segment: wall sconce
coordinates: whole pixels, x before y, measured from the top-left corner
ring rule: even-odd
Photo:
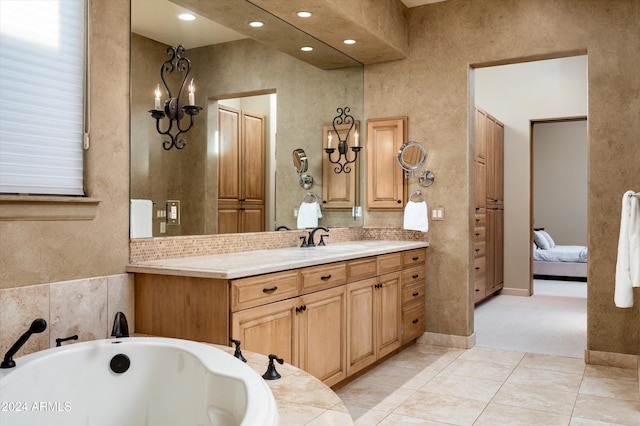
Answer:
[[[161,109],[160,85],[158,84],[155,93],[155,102],[154,109],[150,110],[151,116],[156,119],[156,128],[158,133],[169,136],[171,140],[165,140],[162,145],[165,150],[169,150],[174,147],[181,150],[186,145],[186,141],[180,136],[184,133],[188,132],[193,125],[195,116],[202,110],[202,107],[194,105],[195,96],[194,91],[193,78],[189,86],[188,104],[184,105],[180,100],[181,95],[191,68],[189,59],[184,56],[185,49],[181,44],[176,47],[168,47],[166,53],[172,57],[162,63],[160,70],[160,76],[165,87],[168,98],[164,104],[164,109]],[[173,97],[164,76],[172,73],[176,70],[181,72],[183,76],[178,92],[177,96]],[[164,132],[160,128],[160,123],[166,116],[169,120],[167,128]],[[183,119],[185,114],[189,116],[189,122],[188,127],[183,128]],[[173,128],[175,122],[178,131],[174,135],[170,132]]]
[[[348,155],[349,146],[348,145],[349,135],[354,126],[354,118],[347,113],[351,112],[349,107],[337,108],[338,115],[333,120],[332,125],[335,133],[338,139],[338,150],[339,156],[335,161],[331,158],[336,149],[331,147],[332,141],[332,134],[329,130],[327,148],[323,149],[327,152],[330,163],[338,165],[333,169],[336,174],[343,173],[351,173],[351,167],[347,165],[353,163],[358,159],[358,152],[362,149],[359,145],[359,137],[357,129],[356,131],[354,141],[354,146],[350,147],[354,154],[353,159],[349,160]],[[344,125],[350,125],[344,137],[341,136],[336,126]]]

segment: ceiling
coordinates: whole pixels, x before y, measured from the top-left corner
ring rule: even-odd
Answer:
[[[190,11],[168,0],[131,0],[131,21],[132,31],[146,37],[168,45],[182,44],[187,49],[248,38],[247,36],[223,26],[196,14],[196,21],[182,21],[176,18],[181,13]],[[439,2],[446,0],[401,0],[408,8]]]

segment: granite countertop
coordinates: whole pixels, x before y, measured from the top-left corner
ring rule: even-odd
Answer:
[[[127,267],[127,272],[196,277],[226,279],[232,279],[335,262],[401,251],[428,247],[430,243],[422,241],[367,240],[334,243],[322,246],[304,248],[298,247],[293,247],[220,254],[179,258],[171,258],[149,261],[132,262]]]
[[[281,425],[303,425],[313,422],[313,424],[336,424],[348,426],[353,425],[353,421],[347,409],[335,392],[315,377],[289,364],[285,363],[284,365],[276,364],[276,368],[282,377],[277,380],[266,380],[276,400]],[[247,360],[247,364],[262,376],[266,371],[268,364],[268,358],[263,355],[244,350],[243,354]],[[230,354],[234,354],[234,349],[228,346],[212,345]]]

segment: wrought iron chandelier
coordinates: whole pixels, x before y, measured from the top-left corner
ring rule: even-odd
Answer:
[[[177,149],[183,149],[187,141],[180,136],[192,129],[194,118],[202,109],[202,107],[195,105],[195,90],[192,79],[189,86],[188,104],[183,104],[180,99],[191,68],[189,59],[184,56],[185,49],[181,44],[176,47],[168,47],[166,51],[170,58],[163,62],[160,69],[160,75],[168,97],[162,107],[161,100],[160,84],[158,84],[155,93],[155,102],[154,109],[150,110],[151,116],[156,119],[156,128],[158,132],[163,135],[167,135],[170,139],[164,141],[162,145],[165,150],[169,150],[174,147]],[[174,72],[178,71],[183,74],[182,80],[177,95],[173,96],[164,76]],[[163,123],[166,116],[169,120],[166,130],[161,130],[161,120]],[[172,134],[174,123],[177,129],[176,133]],[[190,119],[182,121],[186,114]],[[185,127],[184,121],[188,121],[188,126]]]

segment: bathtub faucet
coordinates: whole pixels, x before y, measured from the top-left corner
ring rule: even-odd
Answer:
[[[11,347],[5,355],[3,360],[0,364],[0,368],[12,368],[16,366],[16,364],[13,357],[21,347],[25,344],[32,334],[37,333],[41,333],[46,329],[47,325],[46,320],[39,318],[34,320],[28,330],[23,334],[20,337]]]
[[[111,336],[118,338],[129,337],[128,322],[123,312],[117,312],[114,319]]]

